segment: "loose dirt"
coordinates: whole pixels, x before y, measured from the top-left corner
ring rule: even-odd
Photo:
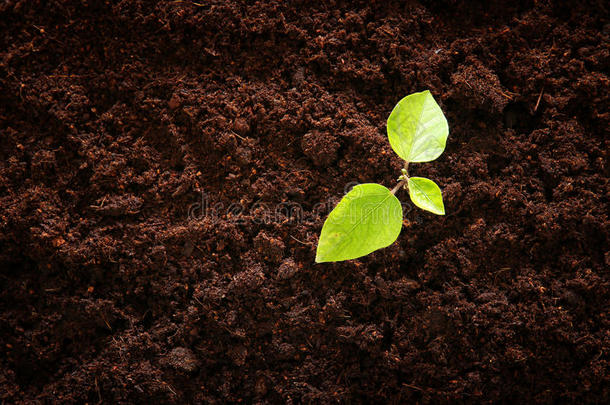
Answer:
[[[0,400],[5,403],[423,403],[609,403],[608,162],[610,27],[606,2],[495,1],[484,4],[453,0],[426,2],[365,1],[361,2],[137,1],[7,1],[0,5]],[[403,165],[386,142],[385,121],[396,102],[409,93],[430,89],[447,115],[451,133],[445,153],[434,163],[412,165],[410,174],[433,178],[443,189],[447,215],[441,218],[406,206],[404,228],[396,244],[357,261],[314,265],[316,239],[326,216],[351,183],[379,182],[391,188]]]

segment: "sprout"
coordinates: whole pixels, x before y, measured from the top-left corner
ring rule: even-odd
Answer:
[[[439,157],[444,151],[448,134],[448,123],[442,111],[428,90],[412,94],[399,101],[388,118],[387,125],[388,136],[391,147],[405,162],[396,186],[391,190],[379,184],[371,183],[358,185],[348,192],[328,216],[321,231],[316,254],[316,262],[333,262],[354,259],[390,245],[397,239],[401,229],[403,216],[401,204],[394,194],[403,187],[408,190],[412,202],[418,207],[438,215],[444,215],[445,211],[440,188],[431,180],[420,177],[409,177],[408,166],[410,162],[429,162]]]

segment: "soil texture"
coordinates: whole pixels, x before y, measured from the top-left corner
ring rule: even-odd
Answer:
[[[610,403],[608,199],[610,28],[607,2],[499,1],[163,1],[5,1],[0,3],[0,403],[579,403]],[[447,216],[435,216],[410,207],[406,191],[397,194],[405,204],[405,224],[397,242],[362,259],[334,264],[314,264],[316,240],[328,212],[351,185],[375,181],[393,188],[403,165],[388,144],[384,120],[403,96],[429,88],[448,118],[450,133],[446,151],[436,162],[410,165],[410,174],[432,178],[443,190]]]

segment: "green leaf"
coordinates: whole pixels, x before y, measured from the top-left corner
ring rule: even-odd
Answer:
[[[368,254],[391,244],[398,238],[402,225],[402,207],[398,199],[384,186],[373,183],[356,185],[350,192],[346,194],[329,215],[323,226],[318,243],[315,262],[331,262],[354,259]]]
[[[426,178],[418,177],[412,177],[408,179],[408,186],[410,197],[413,203],[420,208],[431,212],[438,215],[445,215],[445,211],[440,188],[432,181]]]
[[[404,98],[395,106],[388,119],[387,124],[388,137],[392,149],[407,162],[429,162],[439,157],[444,151],[448,134],[448,123],[442,111],[429,91],[428,90],[412,94]]]

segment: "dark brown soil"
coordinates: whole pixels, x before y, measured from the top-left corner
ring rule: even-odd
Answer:
[[[2,1],[0,8],[0,403],[448,403],[609,403],[609,369],[608,188],[610,29],[607,2],[497,1],[485,6],[454,0],[419,2],[365,1],[361,2],[207,1]],[[412,167],[412,174],[431,177],[443,187],[447,216],[440,217],[408,209],[403,230],[396,244],[357,261],[318,265],[313,262],[317,237],[329,209],[353,182],[378,182],[392,187],[402,164],[386,142],[385,121],[395,103],[406,94],[431,89],[450,122],[449,145],[440,160]]]

